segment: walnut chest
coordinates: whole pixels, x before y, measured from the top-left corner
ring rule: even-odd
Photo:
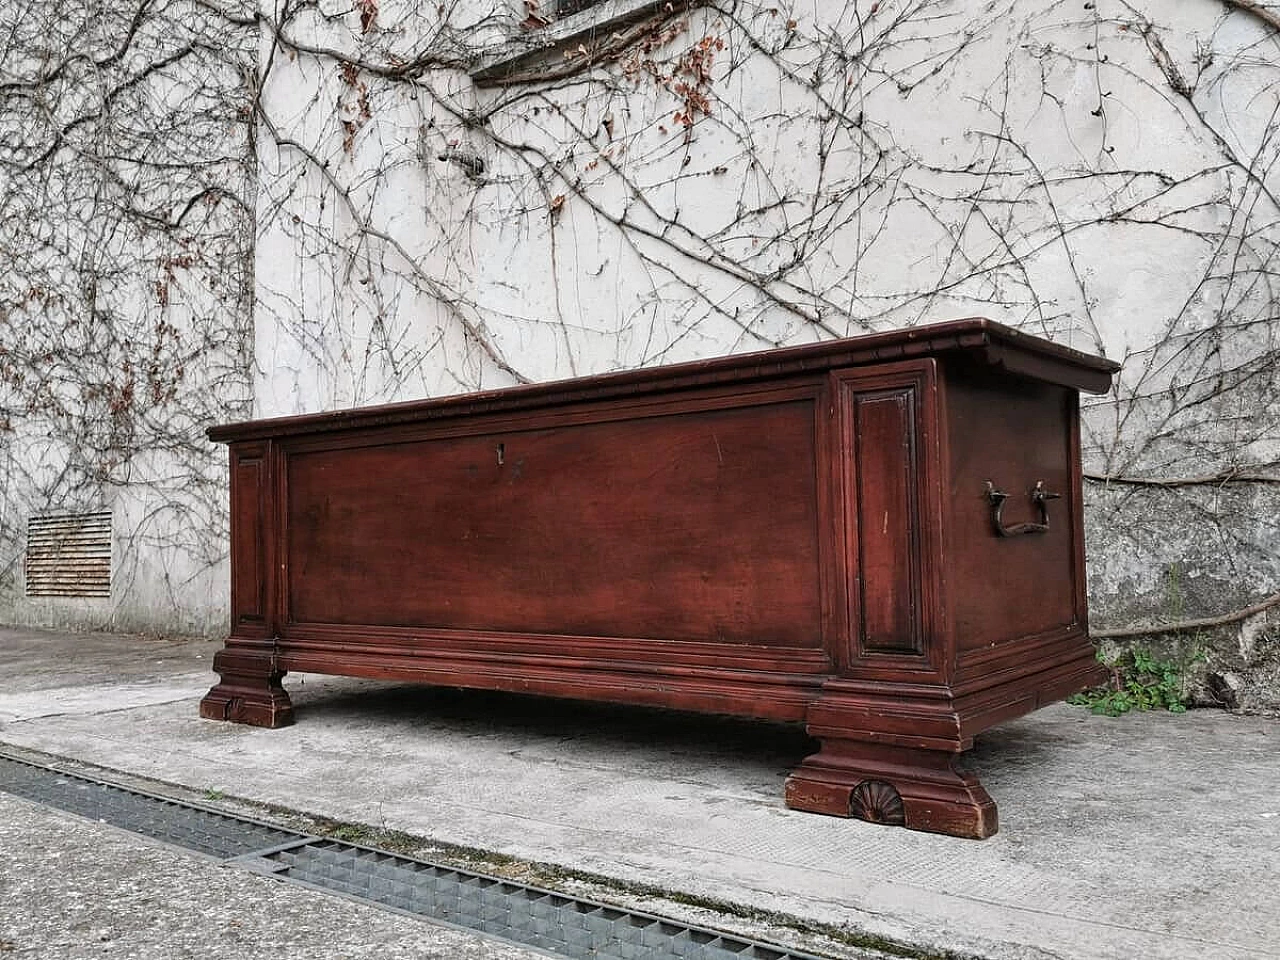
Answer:
[[[794,769],[785,787],[789,807],[981,839],[996,832],[996,807],[976,778],[956,765],[977,732],[1078,690],[1096,679],[1097,665],[1087,636],[1077,393],[1106,391],[1117,365],[981,320],[965,320],[750,355],[453,397],[216,427],[210,437],[231,444],[231,634],[214,662],[221,679],[201,702],[201,716],[268,726],[292,722],[292,708],[280,679],[287,670],[409,680],[804,722],[822,748]]]

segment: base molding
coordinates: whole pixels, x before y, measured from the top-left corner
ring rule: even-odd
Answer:
[[[984,839],[998,832],[997,806],[974,774],[963,768],[962,759],[978,732],[1089,685],[1099,668],[1092,656],[1065,656],[1047,670],[960,692],[944,683],[891,684],[858,678],[737,670],[706,664],[635,664],[627,671],[602,660],[520,655],[467,654],[448,644],[410,656],[401,649],[362,649],[355,643],[335,653],[320,639],[296,640],[234,637],[214,659],[213,668],[222,678],[200,702],[200,717],[274,728],[294,723],[294,706],[280,682],[288,669],[473,688],[501,689],[586,700],[652,704],[715,713],[805,721],[807,733],[820,743],[820,750],[803,760],[785,781],[785,802],[789,808],[965,838]]]

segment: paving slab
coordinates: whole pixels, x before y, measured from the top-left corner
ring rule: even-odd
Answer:
[[[1000,807],[1001,832],[989,841],[968,841],[789,811],[782,804],[782,780],[813,745],[799,727],[651,710],[308,675],[286,677],[299,723],[274,731],[199,719],[196,703],[215,678],[208,670],[217,643],[0,629],[0,742],[208,792],[226,794],[675,891],[683,895],[738,903],[911,944],[920,951],[997,958],[1280,958],[1280,721],[1214,712],[1143,714],[1108,720],[1062,704],[1001,726],[981,738],[970,762]]]

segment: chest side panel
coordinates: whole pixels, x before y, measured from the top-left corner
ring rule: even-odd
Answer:
[[[1075,391],[1049,384],[1006,378],[999,381],[980,371],[960,371],[949,377],[947,395],[951,425],[948,558],[949,597],[959,650],[974,651],[1073,627],[1083,621],[1083,593],[1077,561],[1080,531],[1078,468],[1074,437],[1077,400]],[[1010,535],[998,535],[989,483],[995,492],[1005,494],[999,522]],[[1037,498],[1037,484],[1041,495],[1057,494],[1056,498]],[[1048,529],[1038,530],[1046,516]]]

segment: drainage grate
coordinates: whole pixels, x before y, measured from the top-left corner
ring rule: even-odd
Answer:
[[[225,860],[250,854],[266,848],[307,839],[300,834],[79,776],[0,756],[0,789],[15,795],[212,857]]]
[[[276,857],[287,865],[287,877],[305,885],[340,893],[569,957],[603,960],[654,960],[658,958],[683,958],[687,960],[801,960],[809,955],[747,941],[736,937],[484,875],[345,844],[323,841],[280,852]]]
[[[469,871],[332,840],[326,840],[0,755],[0,790],[193,851],[263,874],[519,944],[563,957],[596,960],[819,960],[816,956]]]

